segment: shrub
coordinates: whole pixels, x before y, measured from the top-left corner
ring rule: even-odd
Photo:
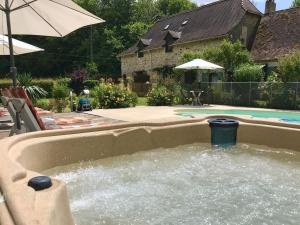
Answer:
[[[62,85],[67,87],[71,87],[70,86],[71,79],[67,77],[63,77],[61,78],[60,78],[57,80],[56,81],[57,84]]]
[[[124,108],[132,106],[135,106],[137,103],[137,98],[136,94],[129,91],[125,88],[119,85],[117,85],[101,83],[92,90],[92,95],[98,103],[93,102],[93,105],[97,105],[101,108]]]
[[[179,79],[181,77],[177,76],[177,79],[174,78],[170,76],[162,79],[158,79],[157,82],[159,86],[163,86],[166,87],[169,92],[172,93],[173,97],[173,103],[171,104],[185,104],[190,103],[189,96],[184,94],[182,94],[186,91],[183,87]]]
[[[174,96],[171,91],[168,90],[165,86],[159,85],[151,89],[147,96],[147,104],[151,106],[169,106],[174,104]]]
[[[53,79],[33,79],[32,82],[33,85],[42,88],[48,93],[46,97],[50,97],[52,96],[52,92],[54,84],[55,84],[55,80]]]
[[[18,85],[23,87],[27,87],[32,86],[32,81],[33,79],[30,73],[21,73],[23,74],[18,74],[17,77]]]
[[[89,79],[97,79],[97,77],[99,73],[97,64],[94,62],[88,62],[85,67],[87,72],[87,76],[88,74]]]
[[[292,82],[299,81],[300,79],[300,52],[296,52],[296,53],[291,54],[284,57],[279,60],[278,70],[281,78],[283,82]]]
[[[285,84],[287,83],[282,82],[281,78],[277,74],[273,72],[268,78],[267,82],[261,83],[259,87],[259,89],[261,92],[261,98],[266,101],[267,106],[272,108],[285,109],[294,109],[298,107],[297,105],[295,89],[292,88],[292,86]]]
[[[1,79],[0,82],[0,89],[9,88],[11,85],[12,87],[12,80],[10,79]]]
[[[78,96],[82,91],[84,89],[84,85],[83,83],[87,78],[87,71],[84,69],[77,69],[79,70],[74,70],[72,74],[71,75],[71,87]]]
[[[53,107],[53,105],[51,105],[49,99],[43,98],[42,99],[38,99],[35,104],[36,107],[42,108],[42,109],[51,111]]]
[[[23,87],[23,88],[27,93],[31,99],[32,101],[36,101],[38,98],[47,96],[48,93],[42,88],[33,84],[33,79],[31,75],[32,74],[26,73],[22,74],[18,74],[17,79],[19,86]]]
[[[100,82],[97,80],[85,80],[83,83],[84,87],[86,87],[91,90],[92,89],[93,89],[98,85],[99,85]]]
[[[229,90],[227,90],[221,85],[213,85],[211,89],[211,94],[213,99],[213,103],[216,104],[223,104],[221,105],[228,104],[228,105],[232,104],[232,100],[233,100],[234,93]]]
[[[234,75],[234,81],[237,82],[247,82],[251,81],[256,82],[260,82],[262,79],[264,74],[260,65],[257,65],[243,64],[236,69]]]
[[[63,112],[67,104],[66,98],[69,96],[69,90],[67,86],[62,84],[63,83],[57,83],[54,85],[53,92],[53,97],[55,100],[55,108],[58,113]]]
[[[61,100],[67,98],[69,95],[69,90],[67,86],[66,86],[58,83],[54,85],[53,90],[53,98],[57,100]]]

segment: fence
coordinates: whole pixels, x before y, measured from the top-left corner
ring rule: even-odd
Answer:
[[[265,107],[283,109],[300,109],[300,82],[283,83],[267,82],[214,82],[210,83],[206,82],[202,82],[197,84],[191,85],[185,85],[185,91],[195,90],[199,90],[204,91],[202,99],[203,103],[216,104],[220,104],[238,106],[242,106]]]

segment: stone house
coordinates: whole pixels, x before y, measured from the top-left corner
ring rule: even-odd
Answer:
[[[259,10],[248,0],[221,0],[202,6],[194,10],[181,13],[160,20],[134,45],[120,54],[122,75],[125,76],[133,76],[135,83],[144,83],[148,81],[150,76],[156,74],[165,69],[174,67],[182,63],[181,58],[184,53],[192,51],[200,51],[211,46],[218,46],[225,37],[232,41],[240,40],[251,53],[253,59],[259,63],[265,64],[267,68],[276,66],[279,58],[295,50],[300,50],[300,7],[280,11],[276,11],[276,5],[275,0],[266,0],[265,14],[261,14]]]
[[[261,14],[249,0],[222,0],[205,5],[194,10],[185,12],[159,20],[136,44],[120,54],[121,60],[121,68],[123,76],[133,76],[135,83],[144,83],[148,81],[150,76],[165,68],[171,68],[182,63],[181,56],[186,52],[202,50],[210,46],[216,46],[221,43],[224,38],[228,38],[233,41],[241,40],[250,51],[260,22]]]

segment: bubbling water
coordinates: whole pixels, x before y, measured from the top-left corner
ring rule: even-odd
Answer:
[[[300,221],[300,154],[292,151],[271,149],[266,147],[242,144],[230,150],[221,151],[213,149],[207,144],[195,144],[169,149],[159,149],[114,157],[56,168],[45,172],[50,175],[67,183],[67,187],[70,198],[71,209],[77,225],[108,225],[139,225],[143,224],[180,225],[224,224],[237,225],[246,224],[257,225],[268,224],[277,225],[281,224],[298,225]]]

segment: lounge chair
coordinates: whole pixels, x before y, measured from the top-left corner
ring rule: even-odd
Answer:
[[[19,87],[15,88],[5,89],[1,90],[1,99],[4,105],[7,109],[12,118],[14,124],[10,132],[10,136],[18,133],[31,132],[36,131],[45,130],[45,126],[43,122],[39,116],[31,101],[26,92],[23,88]],[[21,130],[17,129],[17,122],[16,118],[18,112],[21,119]]]
[[[43,130],[44,125],[44,123],[42,127],[41,124],[38,123],[38,121],[35,116],[32,112],[25,100],[20,98],[12,98],[10,99],[17,113],[18,112],[19,112],[21,120],[23,121],[25,129],[25,132],[31,132]]]

